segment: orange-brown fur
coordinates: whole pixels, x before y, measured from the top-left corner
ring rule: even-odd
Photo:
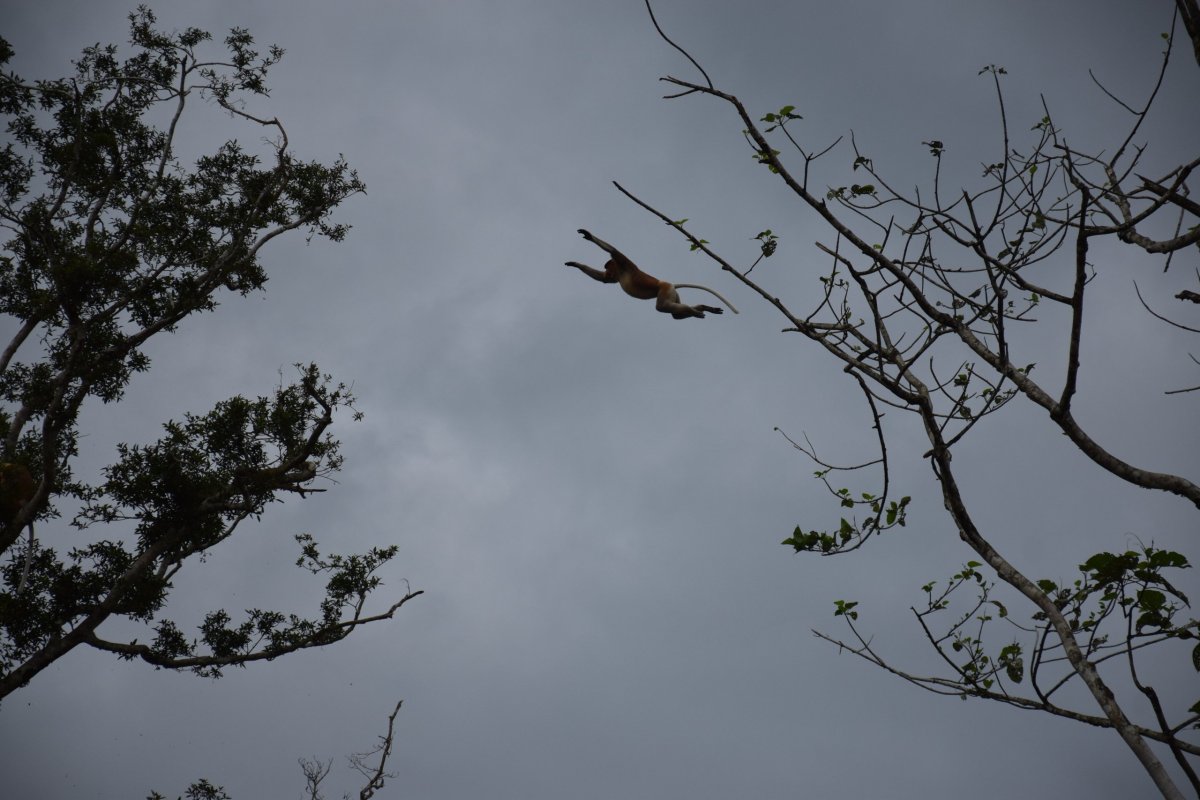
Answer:
[[[618,283],[627,294],[638,299],[656,299],[656,309],[664,313],[670,313],[676,320],[692,317],[703,318],[707,313],[723,314],[722,308],[702,304],[688,305],[681,302],[677,288],[697,288],[712,293],[726,303],[733,312],[737,313],[736,309],[717,293],[706,287],[690,284],[676,285],[656,278],[643,271],[613,246],[595,237],[588,231],[580,229],[578,233],[607,252],[613,257],[606,263],[603,272],[578,262],[565,262],[567,266],[575,267],[597,281],[605,283]]]

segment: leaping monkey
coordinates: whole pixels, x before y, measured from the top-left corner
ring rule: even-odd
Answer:
[[[686,305],[680,301],[677,288],[693,288],[709,292],[726,304],[733,313],[738,313],[731,303],[714,290],[696,284],[674,284],[660,280],[640,270],[632,261],[613,246],[599,239],[584,229],[578,229],[579,233],[586,239],[607,252],[612,258],[605,264],[603,272],[572,260],[564,263],[568,266],[575,267],[593,279],[605,283],[618,283],[627,294],[638,299],[656,299],[656,310],[671,314],[676,320],[692,317],[703,318],[706,312],[721,314],[724,309],[707,305]]]

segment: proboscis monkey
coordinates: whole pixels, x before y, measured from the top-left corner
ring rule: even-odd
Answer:
[[[693,288],[709,292],[726,304],[733,313],[739,313],[727,300],[714,290],[696,284],[674,284],[660,280],[642,271],[632,261],[613,246],[599,239],[584,229],[579,229],[579,233],[586,239],[607,252],[611,257],[602,271],[574,261],[564,262],[568,266],[575,267],[593,279],[605,283],[618,283],[627,294],[638,299],[656,299],[656,310],[671,314],[676,320],[692,317],[703,318],[706,312],[721,314],[724,309],[707,305],[688,305],[681,302],[677,288]]]

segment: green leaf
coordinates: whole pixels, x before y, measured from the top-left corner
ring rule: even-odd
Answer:
[[[1186,557],[1177,552],[1160,550],[1148,550],[1147,554],[1150,565],[1158,567],[1188,568],[1190,565]]]
[[[834,616],[845,616],[852,620],[856,620],[859,614],[853,610],[858,604],[857,601],[851,601],[835,600],[835,611]]]
[[[1156,590],[1144,589],[1137,593],[1137,600],[1142,609],[1146,611],[1157,611],[1162,609],[1166,604],[1166,597],[1163,593]]]
[[[1101,552],[1092,556],[1080,565],[1080,570],[1088,572],[1103,570],[1110,568],[1118,556],[1108,552]]]

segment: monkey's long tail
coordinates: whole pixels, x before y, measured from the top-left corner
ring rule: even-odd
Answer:
[[[735,315],[739,313],[733,305],[716,291],[704,286],[692,284],[677,283],[673,285],[677,288],[691,288],[706,291],[720,299]]]

